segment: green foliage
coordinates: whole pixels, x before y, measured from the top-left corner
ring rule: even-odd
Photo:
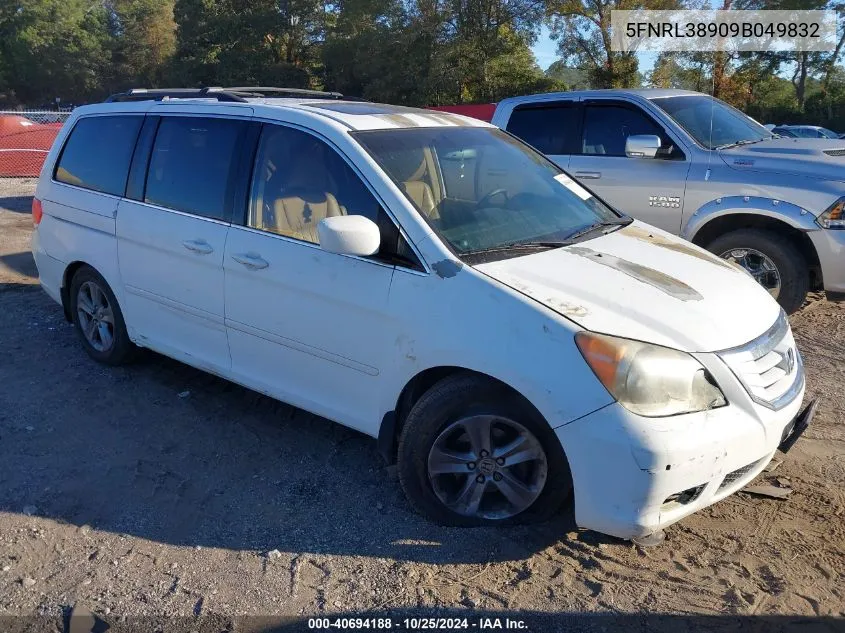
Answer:
[[[552,36],[559,42],[559,52],[565,63],[581,70],[587,75],[590,85],[595,88],[631,88],[641,86],[642,78],[638,71],[638,61],[634,53],[611,51],[611,11],[616,10],[653,9],[671,9],[680,7],[680,0],[546,0],[546,13],[552,24]]]
[[[715,54],[693,53],[660,55],[653,70],[642,78],[634,55],[610,51],[610,18],[612,9],[695,7],[706,0],[3,0],[0,4],[0,105],[43,106],[60,97],[65,104],[91,101],[134,86],[269,85],[331,89],[372,100],[411,105],[437,105],[497,101],[508,96],[556,90],[652,85],[713,92],[762,121],[824,123],[835,129],[845,129],[842,110],[845,92],[841,62],[845,40],[845,24],[837,52],[802,56],[768,53]],[[529,50],[543,21],[550,25],[561,57],[543,73]],[[845,8],[845,0],[731,0],[731,8]]]

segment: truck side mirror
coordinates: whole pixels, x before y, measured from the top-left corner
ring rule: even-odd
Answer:
[[[651,159],[655,158],[662,144],[660,137],[656,135],[633,135],[626,138],[625,150],[626,156],[634,158],[647,158]]]

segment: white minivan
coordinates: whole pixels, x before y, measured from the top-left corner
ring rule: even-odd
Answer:
[[[460,116],[277,89],[241,88],[157,91],[137,90],[73,111],[44,164],[33,205],[33,249],[43,289],[62,306],[90,357],[109,365],[127,361],[137,347],[148,348],[373,436],[388,460],[397,462],[401,483],[413,508],[443,525],[483,525],[538,520],[551,515],[572,494],[577,525],[624,538],[655,540],[665,526],[740,489],[763,469],[778,448],[788,449],[810,422],[816,406],[802,408],[805,374],[787,319],[773,298],[744,271],[682,240],[612,209],[527,145],[489,124]]]

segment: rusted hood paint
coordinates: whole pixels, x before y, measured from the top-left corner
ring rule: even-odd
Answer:
[[[761,334],[779,315],[779,307],[771,296],[743,271],[714,258],[703,250],[655,228],[638,222],[607,235],[570,246],[476,266],[478,270],[543,304],[586,329],[696,352],[714,351],[741,345]]]

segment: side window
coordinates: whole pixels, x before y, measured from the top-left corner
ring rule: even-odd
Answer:
[[[362,215],[377,223],[380,210],[380,206],[357,176],[339,155],[321,140],[300,130],[274,125],[264,127],[259,143],[254,171],[248,223],[251,227],[318,244],[317,225],[323,218],[349,214]]]
[[[663,129],[644,113],[635,108],[611,105],[587,105],[585,109],[582,153],[587,155],[625,156],[625,145],[628,137],[634,135],[658,135],[666,148],[671,142]]]
[[[246,125],[239,120],[211,118],[163,116],[154,142],[147,175],[144,201],[153,204],[218,220],[228,220],[231,212],[231,196],[240,140]]]
[[[356,173],[335,150],[317,137],[299,130],[278,125],[265,125],[259,141],[253,173],[247,222],[249,227],[317,244],[319,240],[317,226],[323,218],[344,215],[361,215],[370,219],[380,227],[382,238],[377,258],[414,268],[421,268],[418,261],[396,226]]]
[[[129,167],[139,130],[143,121],[143,116],[122,116],[85,117],[79,120],[70,134],[59,159],[54,176],[57,181],[78,186],[96,191],[122,196],[125,190]]]
[[[512,113],[507,125],[508,131],[543,153],[549,155],[568,154],[572,152],[572,146],[578,131],[578,116],[579,110],[575,102],[538,106],[534,105],[517,107]]]

